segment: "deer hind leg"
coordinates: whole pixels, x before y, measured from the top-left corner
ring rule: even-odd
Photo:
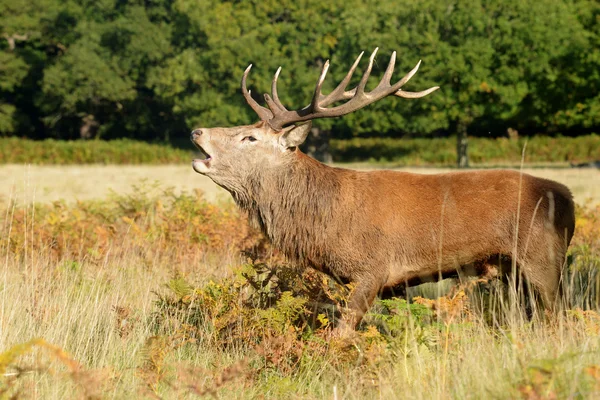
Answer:
[[[543,246],[536,246],[534,251],[529,251],[526,257],[517,257],[517,261],[514,265],[512,258],[507,254],[494,256],[474,263],[474,267],[479,277],[491,281],[498,277],[503,283],[500,295],[503,302],[508,300],[509,304],[522,306],[528,319],[532,318],[535,312],[539,312],[545,309],[554,310],[558,300],[560,273],[564,257],[559,259],[555,255],[560,253],[542,251]]]
[[[536,254],[530,254],[523,260],[519,262],[521,272],[534,292],[534,296],[539,296],[539,299],[546,310],[555,311],[560,302],[560,283],[561,275],[564,259],[564,253],[558,252],[554,249],[548,249],[540,247]]]
[[[561,279],[565,261],[567,248],[570,240],[565,238],[566,231],[562,233],[562,229],[558,229],[553,217],[548,220],[544,219],[539,227],[534,226],[527,234],[520,238],[518,252],[518,262],[521,267],[521,271],[539,297],[545,309],[554,312],[562,303]],[[559,222],[559,226],[569,226],[568,222]]]

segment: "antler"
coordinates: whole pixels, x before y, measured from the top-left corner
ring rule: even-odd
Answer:
[[[334,90],[326,96],[320,92],[329,67],[329,59],[325,62],[315,88],[311,103],[307,106],[299,110],[287,110],[280,101],[277,92],[277,81],[281,70],[280,66],[276,72],[272,81],[271,94],[264,94],[268,108],[261,106],[251,97],[250,92],[246,87],[246,80],[252,66],[251,63],[243,74],[242,83],[242,92],[247,102],[263,121],[267,122],[274,130],[281,130],[284,126],[294,123],[320,118],[329,118],[341,116],[355,111],[390,95],[406,98],[418,98],[423,97],[438,89],[438,85],[420,92],[408,92],[400,89],[416,73],[420,65],[421,61],[407,74],[395,84],[391,85],[391,77],[393,73],[396,59],[396,51],[392,53],[388,66],[381,80],[376,88],[369,92],[364,92],[378,48],[376,48],[370,56],[368,66],[356,88],[350,90],[346,89],[364,53],[359,54],[346,76]],[[341,105],[328,108],[326,107],[343,100],[349,100]]]

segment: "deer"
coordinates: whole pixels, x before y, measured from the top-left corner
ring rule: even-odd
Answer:
[[[264,94],[266,107],[259,104],[252,96],[246,83],[252,64],[242,73],[241,88],[243,98],[261,119],[253,125],[231,127],[197,128],[191,134],[191,140],[204,156],[192,161],[193,169],[229,192],[237,205],[276,248],[300,268],[314,268],[353,288],[335,329],[354,331],[378,295],[433,279],[439,280],[463,270],[477,276],[520,274],[534,290],[544,307],[552,310],[559,300],[561,276],[568,246],[574,233],[574,204],[570,190],[560,183],[532,176],[517,170],[479,170],[424,174],[387,170],[360,171],[326,165],[304,154],[298,147],[306,140],[313,119],[341,117],[389,96],[411,99],[421,98],[437,90],[437,86],[416,93],[401,89],[417,71],[421,62],[396,83],[391,83],[397,57],[394,51],[382,78],[373,90],[365,91],[378,48],[371,55],[367,66],[356,87],[347,89],[364,52],[357,57],[345,77],[333,91],[326,95],[322,94],[322,86],[329,68],[329,59],[324,63],[309,105],[296,110],[287,109],[278,98],[277,85],[281,67],[277,69],[271,84],[271,94]]]

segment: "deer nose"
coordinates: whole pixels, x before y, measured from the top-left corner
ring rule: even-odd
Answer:
[[[201,129],[196,129],[191,132],[191,140],[193,140],[200,136],[203,133]]]

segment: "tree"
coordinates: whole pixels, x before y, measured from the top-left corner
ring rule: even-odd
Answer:
[[[69,131],[68,137],[79,137],[92,120],[99,125],[97,136],[119,136],[123,130],[133,132],[139,138],[149,139],[162,133],[159,129],[166,126],[155,113],[157,107],[155,97],[148,86],[147,77],[153,67],[171,54],[170,26],[154,15],[161,13],[163,5],[157,2],[145,7],[134,2],[118,7],[118,2],[105,2],[91,5],[81,14],[75,28],[77,39],[45,71],[42,88],[46,98],[44,109],[48,116],[44,119],[50,128],[58,128],[64,134]],[[94,20],[88,16],[94,14]]]
[[[539,124],[550,117],[547,107],[528,108],[530,115],[524,115],[524,104],[548,104],[548,100],[537,82],[546,81],[563,73],[570,66],[560,62],[588,45],[580,38],[585,36],[585,31],[570,3],[548,0],[536,1],[528,0],[520,1],[414,0],[397,4],[389,4],[385,7],[375,7],[374,2],[364,2],[364,9],[356,8],[349,11],[350,19],[369,24],[362,29],[369,41],[379,42],[400,49],[402,59],[413,63],[420,58],[424,60],[422,70],[414,79],[416,85],[426,87],[436,83],[441,86],[440,93],[432,95],[425,101],[407,103],[399,100],[389,109],[400,116],[392,116],[386,111],[371,114],[371,119],[387,120],[404,132],[430,133],[441,129],[457,133],[458,165],[465,166],[468,162],[465,154],[467,133],[474,129],[487,133],[505,132],[508,127],[525,128]],[[370,120],[358,115],[358,124],[363,125]],[[366,9],[371,10],[368,18],[360,20]],[[344,25],[350,30],[357,29],[357,23]],[[380,122],[380,130],[388,128]]]
[[[249,63],[254,64],[248,83],[256,99],[262,101],[262,93],[270,91],[271,78],[278,67],[283,67],[279,82],[281,100],[292,109],[308,104],[323,62],[332,60],[324,91],[330,90],[343,78],[358,53],[380,47],[369,84],[374,86],[384,71],[392,51],[399,51],[395,78],[400,78],[422,58],[421,70],[404,88],[414,90],[439,85],[441,90],[420,100],[388,99],[342,118],[315,122],[315,137],[370,135],[423,135],[458,134],[457,148],[464,166],[467,136],[503,135],[509,127],[527,133],[591,130],[600,126],[600,35],[598,19],[600,5],[594,0],[440,0],[407,0],[400,3],[369,0],[303,0],[223,1],[201,2],[193,0],[40,0],[33,2],[0,0],[0,134],[66,138],[92,137],[101,138],[129,137],[147,140],[187,140],[187,132],[194,126],[250,124],[256,117],[239,94],[240,77]],[[364,59],[352,83],[356,83],[366,63]]]
[[[567,18],[572,24],[582,25],[583,29],[573,33],[577,36],[558,44],[566,48],[562,56],[552,61],[554,67],[549,73],[538,75],[534,83],[538,101],[530,101],[522,111],[522,115],[533,111],[534,115],[541,115],[547,118],[537,118],[530,122],[534,126],[542,126],[549,131],[557,131],[561,129],[581,129],[589,131],[600,126],[600,2],[593,0],[575,1],[571,9],[572,15]]]
[[[31,105],[28,96],[35,90],[36,84],[35,79],[38,75],[44,60],[44,55],[40,48],[40,44],[47,44],[49,39],[44,36],[44,16],[51,14],[51,1],[45,0],[30,2],[23,0],[8,1],[2,0],[0,4],[0,135],[14,134],[22,130],[30,134],[36,122],[30,120]]]

